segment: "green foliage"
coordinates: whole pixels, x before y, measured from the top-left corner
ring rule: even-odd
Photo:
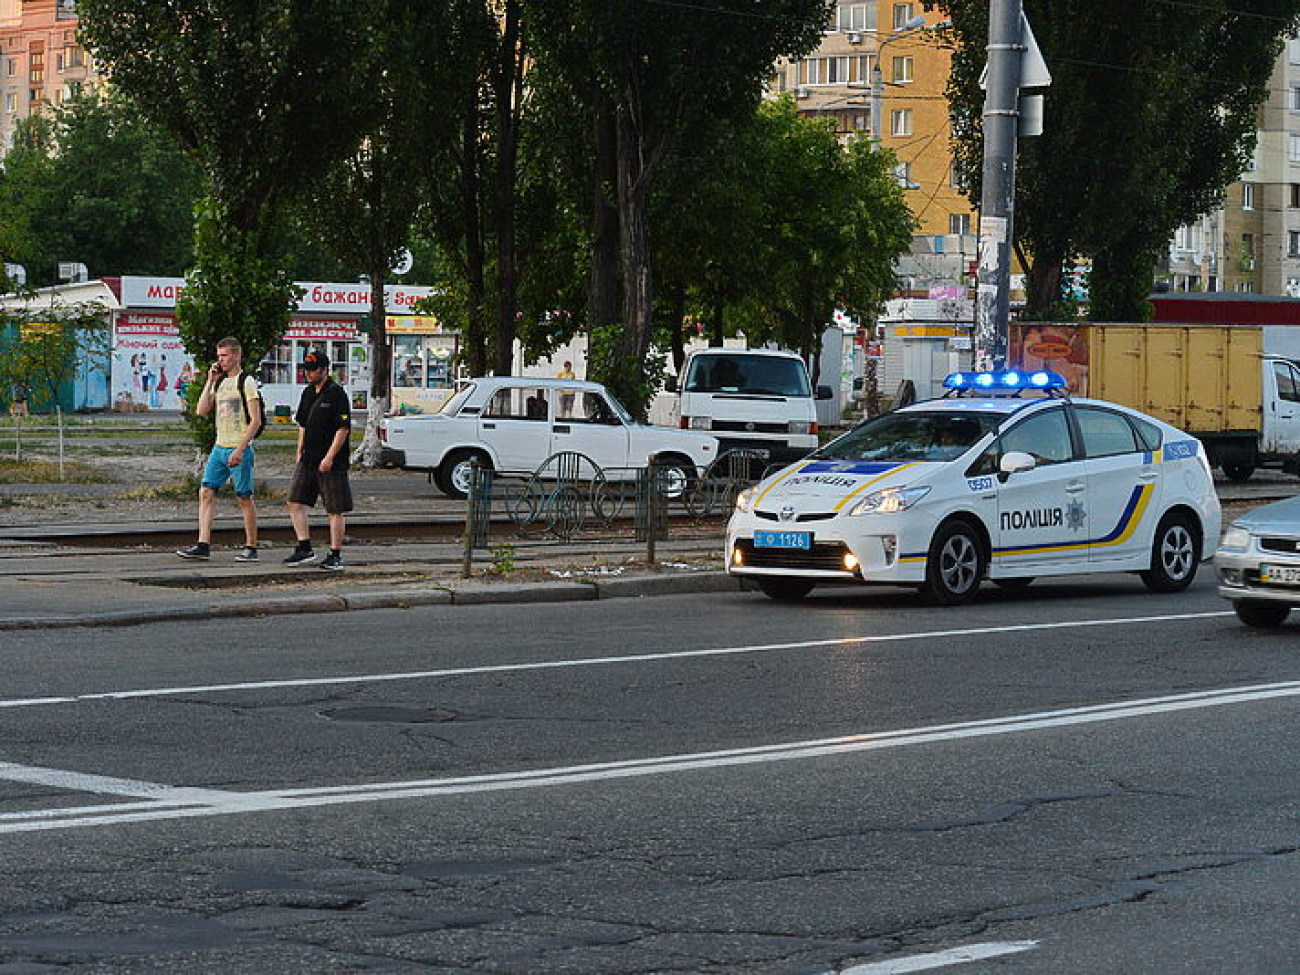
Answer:
[[[1033,257],[1026,317],[1041,317],[1059,310],[1061,265],[1081,255],[1094,259],[1091,317],[1098,320],[1142,320],[1156,258],[1178,228],[1219,205],[1224,188],[1241,173],[1254,147],[1257,118],[1282,41],[1300,22],[1300,11],[1292,0],[1256,0],[1144,5],[1137,9],[1125,0],[1025,0],[1024,7],[1054,79],[1046,94],[1045,134],[1020,141],[1016,210],[1016,236]],[[983,98],[978,86],[987,36],[987,5],[951,0],[931,0],[925,4],[952,17],[958,45],[949,89],[957,155],[977,201],[982,147],[979,121]]]
[[[517,554],[516,545],[509,543],[501,543],[491,547],[492,564],[489,570],[493,575],[506,575],[517,567]]]
[[[637,418],[644,421],[648,413],[650,403],[662,383],[666,362],[666,354],[652,350],[642,359],[634,363],[621,362],[621,347],[624,336],[620,323],[610,323],[593,327],[589,333],[588,360],[588,375],[617,376],[622,380],[618,388],[610,387],[618,400]]]
[[[192,262],[190,215],[198,185],[198,174],[168,135],[149,123],[119,97],[111,94],[79,97],[51,113],[23,120],[14,150],[5,157],[0,172],[0,226],[10,228],[0,243],[5,258],[27,267],[29,286],[54,284],[58,261],[85,262],[92,277],[127,274],[180,275]]]

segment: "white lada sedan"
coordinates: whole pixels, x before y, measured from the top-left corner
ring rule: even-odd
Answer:
[[[1007,588],[1026,586],[1036,577],[1122,571],[1138,573],[1151,591],[1176,592],[1189,586],[1206,551],[1220,537],[1221,513],[1204,450],[1197,440],[1167,424],[1121,405],[1067,397],[1064,380],[1054,373],[956,373],[946,379],[947,395],[875,417],[741,494],[727,529],[726,558],[729,573],[751,579],[772,599],[800,599],[819,584],[876,583],[917,586],[936,604],[959,604],[974,598],[984,578]]]

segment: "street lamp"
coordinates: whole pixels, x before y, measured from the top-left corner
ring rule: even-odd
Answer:
[[[876,50],[876,57],[872,72],[872,116],[875,140],[879,144],[883,144],[883,117],[884,83],[881,65],[883,52],[886,45],[905,36],[909,36],[926,26],[925,17],[918,15],[911,18],[899,28],[879,40]]]

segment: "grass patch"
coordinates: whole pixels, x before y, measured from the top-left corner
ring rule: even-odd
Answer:
[[[199,479],[191,474],[179,479],[155,486],[135,488],[122,494],[123,499],[138,501],[163,500],[192,500],[196,499],[200,484]],[[272,488],[264,481],[254,483],[254,499],[262,501],[283,501],[287,497],[286,492]],[[229,482],[217,492],[217,496],[233,498],[233,488]]]
[[[64,461],[62,476],[57,461],[34,460],[28,461],[21,461],[10,459],[0,459],[0,483],[10,484],[19,483],[107,483],[112,479],[90,466],[72,461]]]

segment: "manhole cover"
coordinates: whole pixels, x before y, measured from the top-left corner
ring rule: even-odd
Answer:
[[[322,716],[332,720],[363,722],[408,723],[442,723],[456,720],[460,715],[455,711],[444,707],[403,705],[360,705],[328,709],[320,712]]]

